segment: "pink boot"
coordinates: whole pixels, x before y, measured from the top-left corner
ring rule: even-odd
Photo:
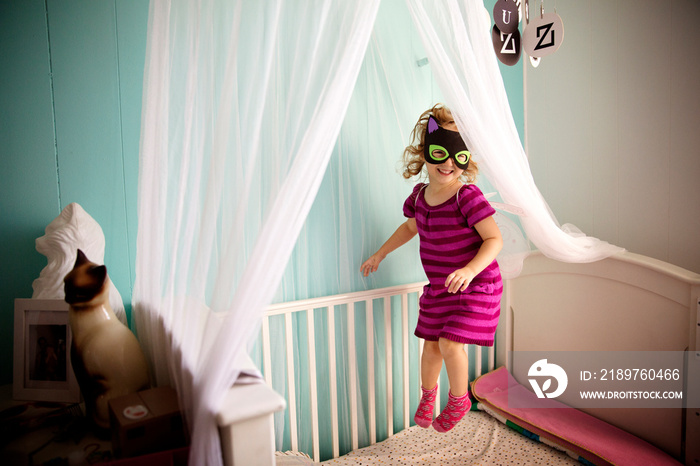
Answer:
[[[421,389],[423,394],[416,412],[414,419],[416,424],[424,428],[428,428],[431,424],[433,420],[433,414],[437,390],[437,384],[433,389],[427,390],[421,386]]]
[[[464,416],[471,406],[471,403],[468,396],[468,392],[460,397],[454,397],[450,391],[448,398],[448,401],[446,407],[432,423],[434,429],[439,432],[443,433],[452,429]]]

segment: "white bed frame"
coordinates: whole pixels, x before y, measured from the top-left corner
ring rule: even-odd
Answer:
[[[511,351],[689,351],[689,364],[694,364],[694,370],[685,372],[697,374],[700,363],[700,275],[658,260],[626,252],[607,259],[589,264],[570,264],[551,260],[538,253],[527,258],[521,275],[508,283],[504,296],[504,313],[497,335],[499,361],[506,361]],[[693,409],[585,409],[588,413],[638,436],[688,464],[698,464],[700,460],[700,409]],[[517,370],[509,360],[506,365],[512,373]]]
[[[591,264],[570,264],[553,261],[537,253],[526,258],[521,276],[506,282],[495,351],[478,347],[471,348],[472,361],[483,361],[474,369],[474,377],[501,365],[511,366],[508,357],[511,351],[690,351],[689,364],[700,364],[700,275],[660,261],[630,253],[625,253]],[[338,318],[347,328],[349,341],[354,342],[356,307],[361,302],[368,322],[366,354],[359,354],[354,344],[349,344],[347,354],[337,355],[334,331],[328,332],[328,345],[322,349],[316,345],[314,319],[306,319],[308,346],[317,350],[309,353],[309,378],[313,448],[309,453],[316,461],[320,460],[317,383],[329,383],[331,412],[332,424],[332,456],[339,457],[338,390],[336,377],[317,373],[315,355],[322,351],[329,355],[330,374],[335,374],[335,364],[342,356],[349,366],[350,426],[353,450],[366,445],[359,445],[357,391],[361,383],[369,387],[369,444],[377,442],[374,383],[374,336],[381,331],[385,339],[386,374],[379,374],[386,382],[386,433],[394,435],[394,409],[403,414],[403,426],[410,426],[412,414],[408,406],[420,396],[419,389],[409,384],[409,368],[419,362],[409,358],[408,348],[413,329],[409,324],[409,296],[421,293],[423,283],[408,285],[275,305],[268,310],[262,326],[263,369],[268,385],[272,387],[271,362],[286,357],[287,400],[268,388],[233,387],[218,417],[225,460],[227,465],[274,464],[274,412],[288,407],[290,420],[297,417],[293,355],[294,335],[292,314],[324,312],[328,329],[334,329]],[[635,409],[631,410],[587,410],[591,414],[641,437],[689,465],[700,463],[700,409],[690,408],[683,410]],[[271,355],[269,318],[284,315],[286,355]],[[401,355],[392,355],[391,320],[401,322]],[[298,422],[290,422],[291,450],[298,450]],[[403,380],[393,380],[391,367],[393,361],[402,361]],[[357,380],[357,363],[364,359],[369,380]],[[383,329],[375,329],[373,315],[379,308],[384,314]],[[394,384],[402,387],[402,399],[394,399]],[[258,403],[239,403],[254,392]],[[618,324],[610,325],[611,315]],[[399,298],[401,306],[392,305]]]

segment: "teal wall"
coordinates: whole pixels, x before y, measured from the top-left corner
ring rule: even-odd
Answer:
[[[14,299],[32,297],[32,284],[46,264],[46,258],[36,251],[34,240],[44,234],[44,229],[70,202],[77,202],[102,226],[106,240],[105,261],[112,279],[128,308],[133,284],[137,217],[136,207],[141,100],[148,11],[148,1],[4,0],[0,4],[0,160],[0,265],[2,272],[0,283],[0,383],[11,383]]]
[[[143,69],[145,58],[148,2],[144,0],[47,0],[3,0],[0,4],[0,199],[0,343],[0,384],[12,383],[13,299],[31,297],[33,282],[46,264],[46,258],[36,251],[34,241],[68,203],[77,202],[102,226],[106,240],[105,261],[112,279],[122,296],[129,316],[136,250],[138,157]],[[522,136],[524,127],[522,66],[502,69],[516,123]],[[485,0],[489,12],[495,0]]]

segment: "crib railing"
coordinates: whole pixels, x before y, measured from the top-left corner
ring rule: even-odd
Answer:
[[[381,411],[386,413],[386,438],[395,434],[395,415],[403,425],[399,430],[412,424],[411,406],[416,406],[420,395],[419,382],[419,359],[423,341],[415,338],[412,334],[418,312],[418,302],[425,282],[272,305],[268,308],[262,323],[261,347],[262,371],[268,386],[280,385],[280,381],[274,379],[284,373],[289,424],[288,439],[291,451],[300,451],[300,406],[297,400],[308,395],[299,392],[297,364],[308,365],[307,381],[310,416],[311,453],[316,462],[322,459],[320,435],[319,386],[328,394],[330,411],[321,415],[330,417],[331,441],[323,456],[339,457],[341,453],[339,405],[349,404],[347,419],[343,419],[344,427],[349,430],[350,444],[345,450],[354,449],[378,442],[377,421],[377,395],[381,396],[385,405]],[[473,379],[494,367],[494,352],[491,347],[482,355],[482,347],[471,346],[466,350],[470,358],[470,374]],[[339,400],[338,374],[339,366],[342,373],[347,374],[347,385],[342,393],[346,393],[349,400]],[[367,422],[362,425],[368,430],[363,442],[360,438],[360,412],[367,416]],[[443,369],[440,384],[444,395],[448,386]],[[380,378],[386,393],[376,393],[375,387]],[[375,361],[382,358],[385,368],[375,368]],[[302,345],[306,350],[298,350],[299,356],[295,362],[295,347]],[[327,360],[320,368],[316,360],[319,356]],[[356,325],[356,319],[364,320],[364,330]],[[284,364],[284,369],[273,369],[273,365]],[[365,374],[366,380],[358,380],[360,372]],[[418,345],[416,349],[409,351],[409,345]],[[365,398],[358,396],[360,390],[364,390]],[[358,398],[362,399],[363,406],[358,406]],[[401,374],[395,381],[394,372]],[[276,418],[275,422],[285,422]]]

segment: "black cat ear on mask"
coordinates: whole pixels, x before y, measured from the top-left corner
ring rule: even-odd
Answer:
[[[441,127],[433,116],[429,116],[424,139],[424,157],[426,162],[432,164],[440,164],[445,163],[450,156],[458,168],[465,170],[468,166],[471,156],[471,154],[458,131],[452,131]]]

